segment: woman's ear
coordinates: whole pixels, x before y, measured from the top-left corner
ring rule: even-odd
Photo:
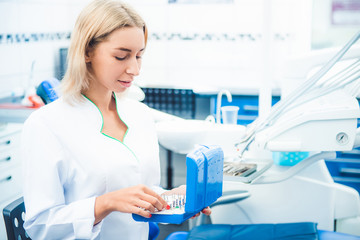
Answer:
[[[85,57],[85,61],[86,63],[90,63],[91,61],[92,51],[88,48],[87,50],[86,48]]]
[[[87,55],[86,53],[85,57],[85,61],[86,63],[90,63],[91,62],[91,58],[88,53]]]

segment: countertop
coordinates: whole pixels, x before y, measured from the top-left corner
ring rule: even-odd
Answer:
[[[11,97],[1,98],[0,101],[0,123],[22,123],[28,118],[31,113],[37,109],[38,108],[33,108],[25,107],[20,105],[22,98],[21,96],[17,97]]]

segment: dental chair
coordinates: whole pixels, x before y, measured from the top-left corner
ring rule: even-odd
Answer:
[[[191,228],[192,222],[197,220],[195,219],[190,220],[190,231],[184,231],[174,232],[167,236],[165,240],[239,240],[255,240],[259,239],[264,240],[273,240],[280,239],[287,240],[296,239],[311,240],[315,239],[324,240],[360,240],[360,237],[347,234],[317,229],[317,223],[311,222],[282,223],[272,224],[267,223],[263,224],[212,224],[210,216],[208,216],[201,214],[199,218],[200,225]],[[217,206],[231,204],[248,198],[251,195],[246,191],[241,192],[227,192],[217,201],[209,207],[213,208]]]
[[[275,240],[279,239],[288,240],[296,239],[311,240],[360,240],[360,236],[356,236],[332,231],[320,230],[317,228],[318,224],[314,222],[295,222],[279,223],[235,224],[212,224],[211,217],[201,214],[198,219],[190,219],[189,221],[190,231],[184,231],[174,232],[167,236],[165,240],[239,240],[237,239],[246,240]],[[218,206],[230,205],[246,199],[250,197],[250,193],[247,191],[229,191],[223,193],[223,196],[210,206],[213,211]]]
[[[359,240],[360,237],[358,237],[346,234],[326,231],[318,230],[316,228],[316,223],[306,222],[300,223],[291,223],[269,224],[234,225],[221,224],[209,225],[201,225],[193,229],[189,232],[176,232],[169,235],[165,240],[220,240],[239,240],[237,239],[246,240],[271,240],[282,239],[286,240],[297,239],[304,239],[334,240]]]

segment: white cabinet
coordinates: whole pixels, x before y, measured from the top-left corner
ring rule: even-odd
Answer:
[[[20,148],[21,134],[22,124],[8,124],[0,128],[0,208],[1,212],[0,225],[0,240],[7,240],[6,233],[2,212],[3,208],[8,204],[22,195],[22,174],[20,154]]]

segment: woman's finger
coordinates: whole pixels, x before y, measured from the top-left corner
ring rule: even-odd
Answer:
[[[140,208],[141,208],[150,212],[155,212],[155,208],[152,204],[147,201],[145,201],[140,199],[136,201],[135,205]]]
[[[201,212],[204,214],[209,216],[211,214],[211,210],[210,207],[205,207],[207,208],[204,208]]]
[[[197,214],[190,218],[193,219],[199,216],[200,214],[201,213],[197,213]]]
[[[165,202],[165,206],[164,206],[159,199],[151,195],[145,194],[141,196],[141,200],[142,200],[150,204],[153,208],[153,210],[151,207],[151,211],[154,212],[155,208],[159,210],[163,210],[166,207],[167,203],[163,200]],[[150,210],[150,205],[149,208],[145,208],[149,210]]]
[[[149,218],[152,216],[150,212],[138,207],[132,207],[131,212],[133,213],[144,217]]]
[[[163,195],[170,195],[175,194],[182,195],[186,195],[186,185],[182,185],[178,187],[177,187],[163,193]]]
[[[143,196],[147,199],[143,199],[147,201],[148,201],[154,205],[157,209],[161,210],[165,208],[168,204],[167,203],[162,197],[152,190],[150,188],[146,187],[143,190],[145,193],[149,195],[149,196]],[[149,197],[150,195],[152,197]]]

